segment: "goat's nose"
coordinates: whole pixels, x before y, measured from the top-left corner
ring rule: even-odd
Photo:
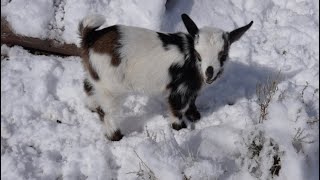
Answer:
[[[214,70],[212,66],[209,66],[206,70],[205,75],[206,73],[207,79],[211,79],[213,76]]]

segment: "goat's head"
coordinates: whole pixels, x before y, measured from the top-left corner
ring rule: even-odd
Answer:
[[[197,25],[193,21],[188,15],[182,14],[181,16],[187,30],[194,40],[194,44],[195,50],[199,53],[201,62],[201,69],[204,79],[207,84],[210,84],[218,78],[222,73],[225,62],[228,58],[229,48],[232,43],[240,39],[241,36],[250,28],[253,23],[253,20],[247,25],[234,30],[230,32],[226,32],[220,29],[215,28],[211,27],[205,27],[198,29]]]

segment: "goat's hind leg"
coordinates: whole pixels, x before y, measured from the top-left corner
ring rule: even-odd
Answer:
[[[109,140],[114,141],[118,141],[122,139],[123,135],[120,130],[117,126],[112,118],[108,112],[106,113],[105,113],[106,111],[102,108],[99,106],[97,109],[97,113],[99,114],[100,120],[104,122],[106,129],[106,135]]]
[[[97,112],[97,108],[99,107],[95,99],[96,93],[95,89],[94,84],[87,79],[84,79],[83,83],[83,87],[86,94],[87,95],[85,99],[85,106],[90,110],[93,112]]]
[[[90,82],[87,78],[83,81],[84,91],[85,91],[87,95],[86,100],[86,106],[92,111],[98,113],[99,117],[102,122],[104,122],[106,129],[106,134],[108,139],[114,141],[119,141],[123,136],[121,132],[114,122],[110,114],[110,110],[112,109],[112,103],[114,99],[114,98],[105,95],[105,94],[101,93],[94,87],[94,83]]]
[[[106,129],[106,135],[109,140],[114,141],[118,141],[122,139],[123,135],[120,130],[117,124],[116,125],[116,120],[112,115],[116,114],[115,113],[115,107],[117,107],[116,100],[113,96],[108,96],[105,94],[99,94],[97,97],[100,105],[97,109],[97,113],[99,114],[100,120],[104,122]]]

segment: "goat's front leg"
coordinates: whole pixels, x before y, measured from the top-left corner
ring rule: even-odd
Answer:
[[[173,129],[178,130],[182,129],[187,127],[185,123],[182,118],[183,118],[183,110],[186,106],[185,100],[183,100],[183,96],[179,94],[176,92],[171,92],[168,99],[169,104],[171,112],[171,125]]]
[[[197,96],[194,96],[194,97],[190,99],[190,100],[189,106],[186,112],[185,113],[186,118],[191,122],[195,122],[199,120],[201,117],[201,116],[198,110],[197,109],[196,104],[195,106],[195,101]]]

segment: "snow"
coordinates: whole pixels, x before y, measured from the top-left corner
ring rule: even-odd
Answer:
[[[149,97],[142,94],[129,94],[123,97],[121,115],[123,119],[120,123],[125,136],[120,142],[112,142],[106,139],[104,125],[100,121],[98,115],[87,109],[84,104],[85,94],[82,87],[84,71],[79,57],[63,57],[34,55],[19,47],[1,46],[1,180],[20,179],[75,179],[202,179],[288,179],[292,180],[319,179],[319,11],[319,2],[315,0],[267,0],[263,1],[243,0],[213,0],[193,1],[171,0],[166,3],[164,0],[121,0],[117,1],[71,0],[43,1],[1,0],[2,13],[18,34],[41,38],[52,38],[62,42],[79,44],[77,29],[79,21],[89,13],[99,13],[106,17],[106,25],[121,24],[143,27],[155,30],[172,32],[185,30],[180,19],[182,13],[188,13],[200,27],[205,25],[218,27],[230,31],[253,20],[254,24],[239,42],[232,44],[230,51],[230,60],[221,79],[215,84],[203,90],[196,102],[202,115],[202,120],[186,129],[175,131],[170,128],[165,104],[161,97]],[[263,123],[259,123],[260,109],[257,99],[256,86],[259,82],[264,85],[268,84],[270,78],[276,79],[280,71],[278,87],[268,107],[268,113]],[[280,158],[281,169],[278,176],[270,173],[275,158]]]
[[[51,19],[54,15],[53,4],[51,0],[45,0],[47,1],[39,0],[30,1],[20,0],[12,1],[6,5],[1,7],[2,12],[0,16],[5,15],[7,19],[14,28],[14,31],[20,34],[33,37],[46,38],[49,30],[48,26]]]

